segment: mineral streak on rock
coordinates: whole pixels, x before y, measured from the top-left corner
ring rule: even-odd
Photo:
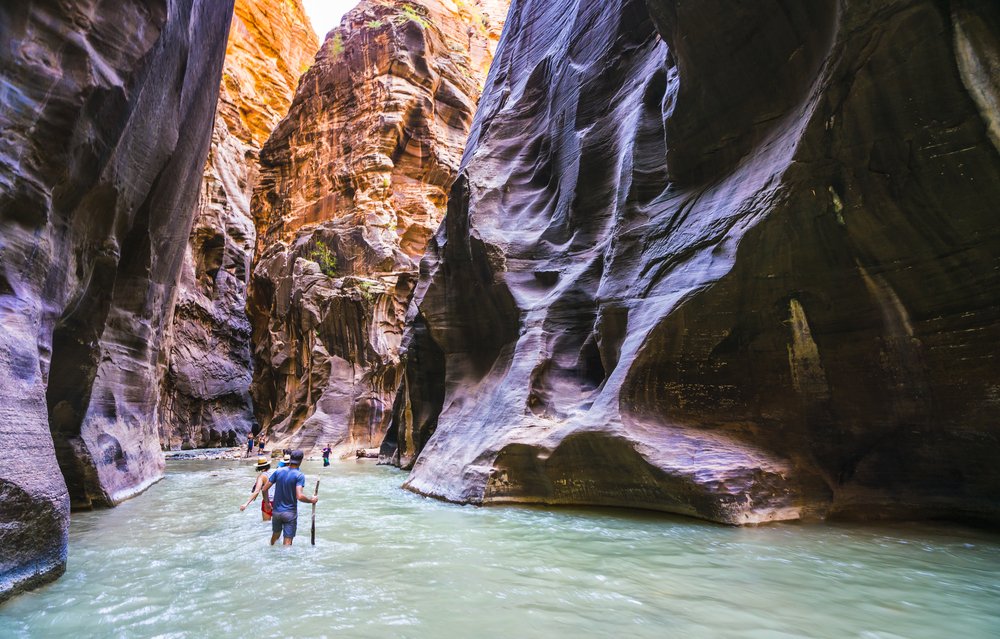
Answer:
[[[447,193],[457,172],[479,94],[503,24],[507,3],[502,0],[365,1],[346,15],[340,27],[329,34],[311,69],[304,75],[288,116],[277,128],[261,153],[261,177],[252,202],[258,233],[258,250],[248,309],[254,326],[255,364],[253,392],[256,414],[275,444],[311,449],[333,443],[338,455],[354,455],[357,449],[377,447],[382,440],[400,373],[399,345],[405,312],[416,279],[417,261],[443,216]]]
[[[0,4],[0,136],[0,366],[0,598],[58,576],[65,568],[69,506],[112,505],[140,491],[160,477],[164,463],[157,439],[159,384],[166,358],[162,348],[200,176],[209,145],[232,3],[222,0],[7,2]]]
[[[181,449],[234,444],[252,430],[255,421],[249,390],[252,376],[251,329],[246,313],[246,294],[256,236],[250,210],[250,200],[258,173],[259,150],[272,130],[289,109],[301,73],[308,67],[320,45],[299,0],[237,0],[230,31],[214,133],[193,228],[186,251],[174,314],[168,374],[165,379],[160,424],[160,437],[163,448]]]
[[[599,504],[660,509],[732,524],[823,516],[1000,518],[1000,363],[1000,234],[994,218],[1000,204],[997,63],[1000,5],[990,1],[852,0],[729,2],[722,0],[514,0],[443,224],[423,261],[403,349],[406,365],[383,454],[413,469],[407,488],[451,501]]]

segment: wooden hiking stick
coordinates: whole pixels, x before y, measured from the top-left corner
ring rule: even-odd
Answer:
[[[315,546],[316,534],[316,505],[314,502],[312,505],[312,514],[311,537],[311,545]],[[320,480],[317,480],[315,489],[314,496],[318,496],[318,492]]]

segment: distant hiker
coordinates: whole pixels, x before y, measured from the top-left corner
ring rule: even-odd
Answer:
[[[323,466],[326,467],[330,465],[330,457],[332,450],[329,444],[322,450]]]
[[[264,491],[268,490],[271,486],[275,486],[273,505],[272,534],[270,544],[274,545],[280,536],[284,536],[283,545],[291,545],[296,534],[297,522],[297,502],[315,504],[318,500],[317,496],[310,497],[303,494],[305,483],[305,476],[299,469],[304,456],[302,450],[296,450],[291,453],[288,467],[280,468],[274,472],[264,485]]]
[[[265,448],[265,446],[267,439],[266,435],[260,434],[258,437],[258,454],[263,455]]]
[[[267,471],[270,470],[270,461],[265,457],[258,457],[255,469],[258,473],[251,495],[245,504],[240,506],[241,513],[257,498],[258,494],[262,495],[262,505],[261,509],[263,521],[268,521],[272,519],[272,502],[269,496],[268,490],[263,489],[268,479]]]
[[[247,445],[247,449],[245,457],[249,457],[253,451],[254,443],[254,437],[251,432],[248,436]]]

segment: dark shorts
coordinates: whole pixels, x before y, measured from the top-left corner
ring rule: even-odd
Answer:
[[[291,539],[296,535],[297,523],[297,512],[289,511],[275,511],[272,515],[272,532],[276,534],[280,532],[287,538]]]

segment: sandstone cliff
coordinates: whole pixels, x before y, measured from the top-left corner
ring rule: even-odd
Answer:
[[[163,463],[157,436],[158,389],[165,362],[163,344],[200,175],[208,151],[232,3],[222,0],[121,1],[112,4],[89,1],[69,3],[11,2],[0,4],[0,83],[4,88],[0,124],[4,143],[0,150],[0,470],[0,597],[60,574],[65,566],[69,504],[114,504],[138,492],[160,477]]]
[[[279,125],[262,151],[260,180],[252,201],[258,232],[258,254],[251,287],[249,313],[254,326],[255,364],[253,393],[258,417],[276,444],[310,449],[332,443],[340,454],[380,444],[400,374],[399,346],[405,312],[416,279],[417,261],[443,215],[447,192],[456,174],[477,101],[505,16],[506,2],[429,0],[422,2],[365,1],[345,16],[341,27],[330,33],[312,67],[303,77],[288,117]]]
[[[257,177],[259,150],[276,124],[287,113],[300,75],[307,69],[320,45],[299,0],[237,0],[231,26],[210,156],[206,165],[194,225],[185,256],[175,309],[168,372],[164,382],[160,427],[161,444],[166,448],[186,448],[232,444],[252,430],[255,421],[249,391],[252,367],[250,323],[246,315],[246,296],[256,235],[250,211],[250,200]]]
[[[1000,333],[999,137],[1000,6],[993,2],[909,0],[732,3],[719,0],[515,0],[443,224],[422,266],[404,351],[407,364],[384,453],[413,468],[409,489],[462,503],[533,502],[637,506],[736,524],[821,516],[938,516],[1000,519],[1000,422],[998,344]]]

